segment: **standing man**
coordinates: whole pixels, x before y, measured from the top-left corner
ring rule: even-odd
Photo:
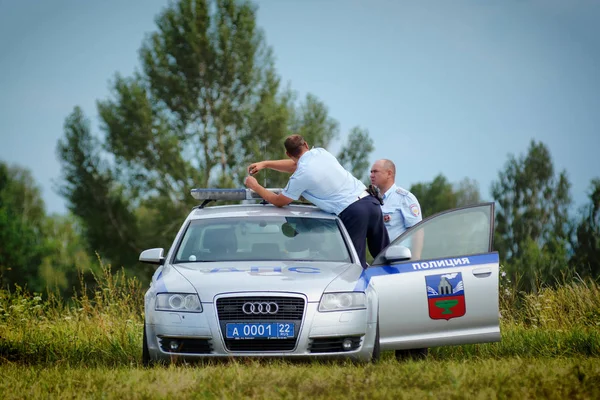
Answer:
[[[395,165],[391,160],[385,159],[380,159],[375,162],[372,167],[370,173],[370,179],[372,184],[378,188],[383,195],[384,204],[381,206],[384,218],[384,222],[387,229],[390,241],[393,241],[408,229],[422,220],[421,208],[417,199],[412,193],[405,189],[396,185],[395,180],[396,170]],[[412,259],[416,259],[420,258],[422,247],[422,242],[423,232],[420,231],[415,234],[411,248]]]
[[[251,176],[246,177],[244,184],[257,193],[268,202],[279,207],[283,207],[302,196],[325,212],[338,215],[349,233],[363,268],[367,268],[366,259],[366,241],[372,256],[376,255],[389,244],[389,238],[384,222],[379,200],[367,192],[364,184],[341,166],[337,159],[323,148],[310,148],[301,135],[292,135],[285,139],[284,146],[289,160],[267,160],[251,164],[248,168],[248,172],[253,175],[265,168],[292,174],[286,186],[280,194],[276,194],[264,188]]]

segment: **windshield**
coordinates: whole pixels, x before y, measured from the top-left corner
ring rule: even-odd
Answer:
[[[190,262],[295,260],[293,261],[323,261],[350,262],[351,258],[339,227],[336,220],[330,219],[299,217],[246,217],[242,218],[227,218],[194,220],[189,224],[176,252],[174,263]]]

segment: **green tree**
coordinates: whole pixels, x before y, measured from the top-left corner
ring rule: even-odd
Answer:
[[[373,141],[370,137],[367,129],[363,129],[359,127],[355,127],[351,129],[348,137],[348,141],[339,152],[337,157],[340,163],[355,176],[355,177],[364,181],[368,181],[368,175],[367,171],[370,166],[369,160],[369,156],[374,149]]]
[[[237,152],[242,155],[237,176],[243,178],[247,173],[246,169],[249,164],[261,160],[287,158],[283,144],[286,136],[292,133],[300,134],[305,138],[311,147],[315,146],[327,148],[339,137],[339,123],[329,116],[327,106],[313,95],[309,93],[302,102],[297,102],[295,93],[288,88],[280,94],[277,93],[277,86],[274,85],[272,94],[257,106],[257,110],[250,118],[250,128],[241,134],[240,147]],[[267,170],[263,170],[255,177],[264,185],[273,188],[285,186],[289,178],[287,174]]]
[[[468,178],[465,178],[457,184],[453,185],[445,176],[439,173],[431,182],[419,183],[412,185],[410,191],[418,198],[422,211],[424,217],[433,215],[439,212],[467,205],[480,203],[481,199],[477,182]]]
[[[303,136],[308,143],[313,146],[326,148],[330,146],[331,142],[339,136],[339,123],[328,115],[328,108],[312,94],[308,94],[304,102],[298,107],[292,110],[292,115],[290,127],[290,131]]]
[[[591,181],[591,189],[589,195],[589,204],[584,207],[582,216],[574,230],[573,255],[570,261],[572,267],[581,277],[590,276],[596,278],[600,277],[600,178],[596,178]]]
[[[239,145],[234,153],[238,155],[239,162],[237,169],[237,177],[243,177],[247,175],[247,166],[253,162],[268,159],[279,159],[285,157],[283,143],[294,113],[294,107],[295,95],[289,88],[280,95],[279,91],[279,80],[273,77],[268,91],[264,93],[257,105],[255,112],[249,115],[248,130],[241,134]],[[282,187],[287,179],[286,175],[274,171],[262,170],[256,178],[267,187]]]
[[[130,265],[134,262],[141,249],[136,240],[142,232],[137,227],[134,205],[128,201],[133,197],[126,189],[115,177],[120,171],[110,171],[101,158],[97,141],[91,134],[89,121],[85,118],[81,109],[77,106],[65,123],[65,137],[59,140],[58,153],[65,181],[60,189],[60,193],[68,199],[68,206],[73,215],[84,221],[82,231],[91,252],[99,251],[110,258],[118,254],[123,258],[115,258]]]
[[[421,208],[423,217],[432,215],[438,212],[453,208],[456,203],[456,196],[453,190],[452,185],[445,176],[439,174],[429,183],[418,183],[411,186],[410,191],[418,198]]]
[[[42,292],[48,289],[60,295],[67,296],[72,295],[71,287],[78,285],[80,271],[84,274],[84,279],[88,282],[92,282],[91,276],[85,273],[94,267],[89,255],[89,251],[72,216],[47,216],[44,203],[37,185],[28,169],[16,166],[10,167],[0,161],[0,287],[7,290],[17,284],[22,287],[27,286],[30,291]]]
[[[37,270],[43,256],[44,247],[42,237],[42,223],[45,216],[44,205],[39,189],[33,179],[29,170],[0,162],[0,287],[8,288],[16,284],[23,286],[27,285],[31,290],[41,290],[42,285],[37,276]]]
[[[512,275],[515,282],[520,282],[521,288],[526,291],[534,291],[542,284],[552,284],[567,266],[568,222],[568,212],[571,202],[569,194],[570,184],[564,170],[556,176],[549,150],[543,143],[537,143],[532,140],[526,155],[516,158],[511,155],[503,170],[499,174],[499,179],[492,184],[492,195],[498,205],[496,215],[495,247],[499,252],[501,259],[507,263],[507,268]]]
[[[290,88],[280,91],[280,81],[275,71],[271,51],[256,23],[256,8],[249,1],[215,0],[180,0],[169,4],[156,19],[157,31],[147,37],[140,50],[141,70],[129,77],[115,76],[111,97],[97,103],[104,137],[96,143],[84,114],[77,107],[66,120],[64,137],[58,145],[65,181],[61,189],[73,214],[82,220],[84,233],[91,247],[116,265],[132,266],[143,247],[168,247],[183,218],[196,203],[189,193],[194,187],[241,187],[249,162],[270,158],[284,158],[283,138],[291,132],[303,134],[313,145],[328,146],[338,135],[338,123],[328,116],[328,110],[315,96],[309,95],[299,104]],[[286,177],[269,172],[267,179],[270,187],[280,186]]]
[[[95,287],[96,283],[89,271],[100,273],[100,268],[89,249],[82,233],[80,225],[72,215],[53,215],[45,218],[43,226],[45,251],[38,272],[39,279],[44,285],[46,289],[60,295],[64,298],[71,298],[74,293],[74,288],[79,287],[80,277],[90,289]]]
[[[478,183],[473,179],[466,177],[457,184],[455,189],[456,197],[456,207],[459,207],[476,204],[482,202]]]

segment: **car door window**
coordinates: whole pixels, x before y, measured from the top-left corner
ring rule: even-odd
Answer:
[[[409,247],[412,255],[411,260],[432,259],[490,252],[492,245],[492,231],[494,202],[452,210],[435,215],[417,224],[395,240],[388,248],[399,246]],[[374,260],[373,265],[384,263],[381,254]]]

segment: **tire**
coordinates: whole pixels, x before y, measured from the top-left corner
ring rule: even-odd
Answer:
[[[428,348],[422,348],[418,349],[398,350],[395,351],[396,360],[400,361],[415,360],[422,360],[426,358],[428,354]]]
[[[152,365],[150,358],[147,341],[146,325],[144,320],[143,337],[142,360],[142,364],[144,367],[148,367]]]
[[[377,321],[376,332],[376,334],[374,344],[371,361],[373,363],[378,363],[380,359],[381,355],[380,342],[379,325],[379,321]]]

